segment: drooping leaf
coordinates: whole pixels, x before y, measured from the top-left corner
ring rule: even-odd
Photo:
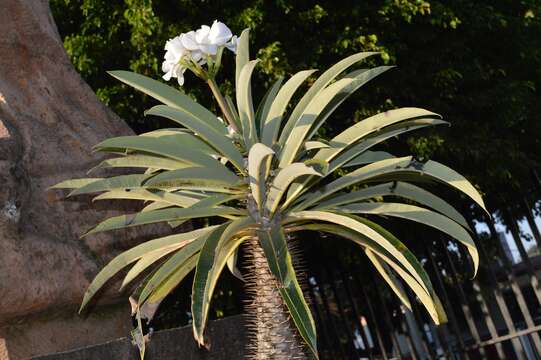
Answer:
[[[301,336],[315,357],[318,359],[316,330],[314,321],[297,280],[291,257],[285,237],[281,228],[274,226],[269,229],[262,229],[257,231],[260,243],[264,251],[270,270],[276,278],[280,285],[279,291],[284,301]]]
[[[385,262],[380,260],[376,254],[371,250],[369,248],[365,248],[365,253],[376,269],[392,290],[406,307],[411,311],[412,307],[410,302],[402,286],[396,278]]]
[[[244,217],[225,224],[221,225],[208,236],[201,250],[193,283],[192,296],[192,306],[193,326],[194,336],[200,345],[204,345],[204,331],[208,315],[208,310],[214,289],[219,276],[226,264],[227,260],[247,237],[234,237],[241,231],[254,225],[253,219],[248,217]]]
[[[369,227],[378,233],[404,254],[404,258],[398,258],[388,251],[382,246],[381,242],[374,238],[368,237],[366,233],[360,232],[358,228],[340,225],[331,221],[327,224],[323,223],[307,223],[294,227],[299,230],[311,230],[327,232],[350,240],[378,255],[386,264],[390,265],[416,294],[425,307],[436,324],[445,322],[447,318],[442,308],[438,298],[434,291],[428,275],[414,255],[395,237],[383,228],[375,223],[363,218],[356,217],[353,219]]]
[[[138,302],[139,306],[145,302],[149,296],[165,282],[166,282],[168,278],[176,272],[179,271],[185,276],[194,268],[186,265],[190,265],[189,260],[194,256],[198,256],[205,242],[211,234],[219,228],[219,227],[202,236],[195,241],[178,250],[154,272],[143,288],[138,298]]]
[[[246,281],[242,275],[242,274],[237,265],[238,259],[238,253],[239,249],[237,248],[229,257],[227,260],[227,266],[233,276],[244,282]]]
[[[365,151],[348,162],[342,166],[343,168],[348,167],[352,167],[369,164],[377,161],[395,158],[395,156],[387,152],[383,151]]]
[[[399,181],[372,186],[356,191],[336,196],[328,200],[319,203],[313,208],[318,210],[325,209],[329,209],[340,205],[354,203],[371,198],[383,196],[393,196],[408,199],[433,209],[455,221],[466,229],[471,230],[465,218],[453,207],[447,202],[428,191],[414,185]],[[303,210],[300,208],[295,208],[295,210]]]
[[[441,164],[434,161],[429,161],[425,163],[419,163],[409,156],[408,157],[396,158],[379,161],[365,166],[343,176],[322,187],[317,193],[308,193],[303,196],[304,200],[301,204],[301,208],[306,208],[346,187],[383,176],[406,174],[412,175],[421,178],[430,178],[448,185],[458,190],[467,195],[486,211],[484,203],[480,195],[470,182],[453,170]]]
[[[85,293],[79,312],[81,312],[99,289],[111,278],[126,266],[138,260],[147,253],[163,248],[174,245],[184,246],[215,228],[215,225],[185,233],[177,234],[172,235],[148,241],[132,248],[122,253],[109,262],[96,276],[89,285]]]
[[[122,290],[132,281],[143,272],[162,258],[168,255],[182,246],[178,244],[175,244],[170,246],[155,250],[144,255],[133,265],[124,278],[121,285],[120,290]]]
[[[423,276],[422,268],[418,262],[408,249],[397,238],[382,233],[381,229],[375,229],[374,223],[362,218],[356,218],[327,211],[302,211],[298,212],[291,212],[285,220],[284,218],[284,223],[296,222],[300,220],[308,220],[333,223],[342,227],[350,231],[353,231],[371,240],[377,244],[390,254],[408,270],[425,289],[428,292],[430,281],[427,276]]]
[[[361,203],[345,205],[338,207],[339,211],[350,213],[372,214],[386,216],[397,217],[414,221],[430,226],[444,232],[457,240],[466,247],[473,261],[474,269],[474,277],[477,271],[479,262],[479,257],[476,246],[471,236],[465,229],[455,222],[445,216],[427,209],[412,205],[396,203],[386,203]]]

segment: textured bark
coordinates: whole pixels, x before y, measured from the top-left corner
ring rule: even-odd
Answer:
[[[247,242],[246,250],[248,263],[247,287],[250,298],[246,307],[247,313],[248,334],[249,342],[247,346],[247,355],[249,359],[259,360],[270,359],[276,360],[295,359],[307,359],[302,342],[293,323],[286,306],[279,293],[277,281],[270,271],[262,248],[256,236]]]
[[[103,331],[95,326],[95,331],[83,325],[47,327],[45,323],[50,316],[54,323],[58,318],[69,319],[75,315],[85,289],[99,269],[115,254],[139,241],[140,230],[123,232],[79,239],[79,235],[91,226],[104,218],[129,210],[126,205],[117,206],[116,211],[109,211],[110,204],[93,205],[87,199],[63,200],[55,193],[47,191],[47,187],[66,179],[87,176],[86,171],[101,159],[90,148],[105,138],[133,133],[126,125],[100,102],[72,66],[66,54],[46,1],[42,0],[0,0],[0,126],[0,256],[0,354],[7,353],[10,359],[21,358],[34,354],[35,349],[54,351],[63,349],[58,347],[74,347],[125,334],[131,324],[115,328],[116,333]],[[39,318],[39,328],[48,330],[36,333],[31,324]],[[126,303],[124,319],[129,319],[129,307]],[[44,349],[35,344],[51,344],[51,348]],[[112,296],[101,296],[110,302]],[[151,233],[155,229],[144,229]]]

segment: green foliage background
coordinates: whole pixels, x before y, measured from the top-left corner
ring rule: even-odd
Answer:
[[[429,1],[407,0],[357,1],[304,1],[282,0],[274,1],[114,0],[51,0],[51,6],[67,51],[74,65],[102,100],[139,132],[157,126],[156,122],[143,119],[143,110],[152,106],[150,99],[122,85],[104,72],[113,69],[129,69],[159,79],[164,44],[167,39],[218,19],[226,23],[236,33],[247,27],[251,28],[252,48],[261,60],[255,83],[255,98],[259,97],[278,75],[290,75],[299,70],[309,68],[324,69],[341,58],[359,51],[382,51],[376,62],[399,66],[361,90],[328,124],[337,130],[378,111],[404,106],[419,106],[442,114],[454,126],[425,132],[388,144],[396,155],[410,151],[420,156],[437,159],[466,175],[485,193],[489,206],[495,209],[517,202],[517,190],[524,192],[533,186],[531,170],[541,166],[541,125],[539,118],[541,107],[541,2],[537,0],[469,0]],[[194,76],[188,75],[185,89],[205,105],[212,105],[209,93]],[[232,55],[228,53],[221,83],[226,92],[231,91]]]

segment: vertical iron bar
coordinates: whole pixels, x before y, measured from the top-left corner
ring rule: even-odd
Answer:
[[[494,224],[489,220],[487,223],[492,235],[492,238],[495,239],[498,245],[497,248],[499,251],[504,263],[508,269],[507,278],[513,293],[518,304],[524,319],[528,328],[531,328],[535,326],[534,322],[530,313],[516,277],[514,266],[506,256],[503,250],[502,245],[496,235],[497,233]],[[538,347],[541,340],[537,332],[531,335],[538,353],[541,354],[540,348]],[[529,276],[531,285],[534,286],[535,282],[533,279],[534,277],[531,273]]]
[[[353,351],[357,356],[361,356],[361,355],[355,345],[349,324],[345,315],[343,306],[338,293],[336,289],[334,278],[331,277],[329,280],[329,284],[334,295],[335,300],[341,320],[345,328],[349,344]],[[327,270],[327,274],[329,274],[328,272]]]
[[[325,287],[323,280],[318,282],[319,293],[321,297],[325,310],[332,325],[333,331],[334,329],[335,339],[338,343],[338,348],[342,356],[342,359],[347,359],[350,357],[346,355],[346,352],[340,338],[340,333],[336,324],[336,322],[330,310],[330,309],[325,292]]]
[[[369,357],[371,359],[373,358],[372,349],[366,336],[364,332],[363,326],[361,322],[361,313],[360,313],[352,295],[349,285],[348,277],[344,271],[342,267],[340,270],[342,281],[343,282],[347,297],[351,305],[355,319],[356,319],[355,323],[358,323],[360,335],[368,351]],[[366,297],[364,302],[370,302]]]
[[[312,306],[314,310],[316,317],[316,321],[319,325],[319,329],[321,329],[322,336],[323,342],[328,350],[335,352],[330,341],[330,337],[328,335],[327,326],[329,321],[323,321],[323,318],[319,308],[318,300],[312,285],[308,279],[308,289],[310,296],[312,300]]]
[[[537,244],[537,248],[541,250],[541,234],[539,229],[533,217],[533,212],[528,200],[526,197],[523,197],[523,207],[525,211],[525,215],[528,223],[531,229]]]
[[[384,360],[388,359],[387,353],[383,339],[381,334],[381,330],[377,320],[375,316],[371,302],[368,297],[368,295],[364,287],[361,288],[361,289],[363,297],[366,299],[366,304],[368,308],[371,320],[375,327],[376,334],[378,343]]]
[[[468,303],[467,299],[458,278],[458,276],[453,262],[445,246],[443,249],[449,264],[451,271],[451,277],[458,291],[458,294],[461,301],[462,302],[461,307],[464,314],[467,325],[473,338],[478,346],[481,342],[480,336],[477,328],[472,316]],[[480,347],[478,349],[482,357],[486,357],[486,353],[484,348]]]
[[[460,328],[459,328],[455,312],[451,305],[447,291],[442,279],[441,274],[433,256],[432,252],[428,249],[429,258],[434,269],[438,283],[442,291],[443,299],[446,309],[448,309],[447,313],[456,338],[460,347],[461,352],[463,352],[464,356],[469,360],[469,356],[466,349]]]
[[[490,282],[499,310],[503,318],[509,334],[517,331],[514,324],[508,307],[503,296],[503,288],[501,284],[498,280],[493,270],[492,263],[489,258],[483,243],[476,232],[474,230],[474,233],[482,261],[486,266],[481,267],[481,270],[484,271]],[[515,337],[510,340],[516,355],[519,359],[523,359],[524,355],[521,343],[519,339]],[[468,223],[472,230],[475,229],[474,225],[470,219],[467,219]]]
[[[392,324],[391,317],[387,309],[387,306],[385,306],[385,302],[383,297],[376,282],[372,279],[371,281],[374,288],[378,297],[379,302],[380,302],[384,317],[384,321],[387,327],[391,332],[391,338],[394,348],[395,346],[397,356],[399,360],[402,360],[403,356],[402,350],[400,346],[399,342],[396,336],[396,329]],[[362,285],[356,275],[352,274],[353,278],[360,288],[362,288]]]

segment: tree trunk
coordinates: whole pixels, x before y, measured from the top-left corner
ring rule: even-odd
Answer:
[[[108,137],[133,134],[126,124],[103,105],[71,65],[51,15],[47,0],[0,0],[0,128],[0,263],[0,359],[18,359],[104,341],[127,334],[130,327],[128,303],[121,308],[96,308],[88,320],[77,316],[77,309],[86,288],[99,269],[118,251],[134,245],[134,235],[142,234],[140,230],[80,239],[82,233],[103,218],[118,214],[120,210],[129,210],[128,206],[116,207],[117,211],[110,211],[110,204],[95,206],[84,200],[65,201],[46,188],[65,179],[87,176],[86,171],[101,159],[92,152],[92,146]],[[115,303],[119,297],[116,288],[100,298]]]
[[[279,293],[277,281],[270,271],[262,248],[257,237],[254,237],[247,242],[246,250],[248,263],[247,290],[250,298],[246,308],[248,315],[248,332],[249,342],[247,346],[248,359],[260,360],[269,359],[275,360],[298,359],[309,359],[305,354],[301,339],[293,323],[286,306]]]

